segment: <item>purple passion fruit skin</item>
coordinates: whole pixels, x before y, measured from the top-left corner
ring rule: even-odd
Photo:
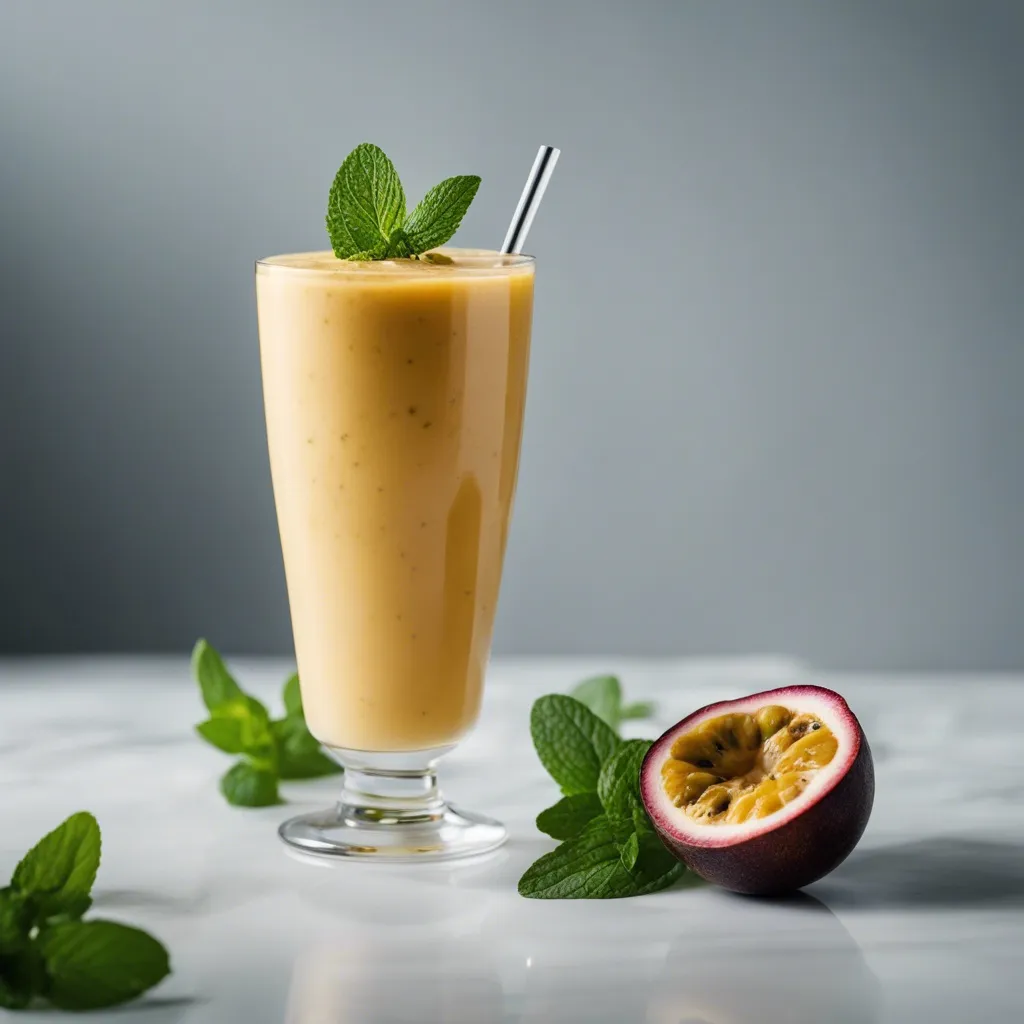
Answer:
[[[874,798],[874,767],[869,745],[858,721],[841,695],[820,686],[790,686],[703,707],[665,732],[653,745],[641,767],[640,794],[650,819],[666,847],[691,870],[709,882],[736,892],[751,895],[776,895],[800,889],[829,873],[851,853],[865,830]],[[765,767],[773,735],[793,721],[797,740],[781,734],[774,742],[795,742],[823,728],[835,735],[834,752],[824,763],[784,777],[797,779],[786,803],[769,793],[775,811],[755,812],[729,824],[728,803],[720,812],[714,804],[716,793],[724,800],[746,796],[744,808],[758,801],[749,795],[759,781],[773,790],[776,776]],[[701,760],[699,765],[673,760],[673,751],[692,749],[701,742],[716,761]],[[757,714],[775,732],[764,735],[758,724]],[[733,774],[728,770],[745,767],[754,757],[757,767]],[[711,797],[688,798],[701,785]],[[673,783],[675,769],[693,774]]]

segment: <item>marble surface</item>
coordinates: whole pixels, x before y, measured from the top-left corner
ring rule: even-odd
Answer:
[[[449,866],[311,865],[289,857],[274,831],[284,816],[331,802],[337,780],[287,784],[288,807],[244,811],[226,806],[216,788],[227,759],[192,736],[202,711],[184,659],[0,660],[0,872],[7,872],[30,844],[74,809],[90,809],[101,822],[104,846],[94,913],[147,926],[170,947],[174,974],[145,999],[124,1010],[93,1015],[116,1024],[339,1024],[343,1022],[651,1022],[655,1024],[762,1024],[1006,1021],[1024,1019],[1024,742],[1024,677],[822,677],[782,658],[721,662],[529,661],[493,665],[480,726],[443,766],[444,789],[457,803],[497,815],[510,827],[511,843],[486,859]],[[554,844],[534,829],[533,817],[557,795],[531,750],[527,725],[531,699],[605,669],[621,672],[629,698],[659,701],[657,720],[630,724],[627,735],[652,735],[699,705],[789,681],[819,681],[846,694],[872,742],[879,779],[874,814],[860,846],[841,868],[793,900],[747,900],[702,885],[625,901],[543,902],[518,898],[514,885],[523,868]],[[266,660],[234,663],[244,685],[273,702],[288,666]]]

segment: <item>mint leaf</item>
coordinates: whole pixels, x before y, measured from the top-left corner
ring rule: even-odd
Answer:
[[[650,830],[645,830],[633,834],[637,840],[637,856],[631,874],[635,882],[641,886],[659,883],[670,878],[669,884],[685,876],[688,885],[701,885],[703,880],[688,870],[670,853],[656,833]]]
[[[634,832],[629,837],[625,844],[621,847],[620,854],[620,859],[622,864],[626,870],[631,872],[636,864],[640,849],[638,835]]]
[[[245,762],[239,762],[225,773],[220,782],[221,791],[229,803],[236,806],[257,807],[271,806],[281,803],[278,791],[278,781],[276,773],[271,770]]]
[[[585,705],[613,729],[617,729],[620,721],[620,710],[622,698],[620,680],[612,674],[585,679],[570,691],[571,696]]]
[[[169,956],[162,944],[142,930],[111,921],[97,920],[86,922],[68,922],[45,928],[37,938],[50,981],[47,997],[53,1005],[65,1010],[89,1010],[121,1004],[137,997],[162,980],[170,971]]]
[[[653,702],[646,701],[644,702],[635,702],[622,707],[619,714],[620,721],[635,719],[646,719],[652,717],[656,710],[656,704]]]
[[[551,694],[538,699],[531,709],[531,735],[541,762],[566,795],[595,791],[602,765],[618,748],[620,741],[614,731],[580,702],[571,697],[559,694]]]
[[[531,898],[600,898],[606,890],[609,879],[616,869],[621,870],[618,847],[615,842],[615,835],[607,818],[601,816],[590,822],[579,836],[564,842],[553,851],[541,857],[524,873],[518,884],[519,894]]]
[[[480,177],[473,175],[449,177],[432,188],[412,212],[403,228],[405,243],[411,253],[421,253],[444,244],[454,235],[473,200],[481,182]]]
[[[29,945],[12,954],[0,956],[0,1008],[11,1009],[23,1009],[29,1005],[34,997],[45,995],[47,980],[44,964],[37,948],[33,945]]]
[[[319,742],[309,731],[302,716],[290,717],[272,723],[272,730],[278,745],[278,771],[281,779],[290,780],[306,779],[340,773],[342,769],[340,765],[323,752]]]
[[[247,753],[259,758],[272,759],[274,754],[269,715],[265,706],[256,698],[245,693],[227,669],[220,655],[212,645],[202,639],[196,643],[193,653],[193,671],[201,690],[203,700],[211,715],[210,719],[196,726],[197,732],[212,745],[228,753]]]
[[[254,756],[268,758],[273,756],[273,738],[271,732],[269,713],[264,705],[256,698],[244,694],[242,701],[225,705],[217,709],[214,716],[238,721],[241,728],[241,741],[245,752]]]
[[[570,691],[570,695],[588,707],[611,727],[617,731],[624,720],[648,718],[655,712],[655,705],[651,702],[636,702],[623,706],[621,684],[619,679],[612,675],[604,675],[585,679]]]
[[[380,148],[372,144],[364,143],[356,147],[346,158],[336,175],[330,192],[326,222],[333,250],[339,259],[381,259],[388,253],[393,231],[402,227],[406,213],[405,195],[398,175],[392,163]]]
[[[575,794],[563,797],[558,803],[540,813],[536,820],[537,829],[555,839],[563,840],[571,838],[579,834],[590,821],[604,812],[600,799],[595,792]]]
[[[637,806],[633,808],[632,817],[634,829],[641,837],[645,833],[656,835],[655,830],[643,806]]]
[[[200,686],[205,706],[212,712],[232,703],[244,702],[245,695],[227,669],[219,653],[204,639],[200,639],[195,645],[192,656],[193,673]]]
[[[41,839],[23,858],[14,871],[11,882],[12,888],[33,897],[34,914],[39,921],[56,916],[80,917],[91,904],[90,894],[100,862],[101,842],[99,827],[94,817],[86,811],[72,815],[59,826]]]
[[[26,945],[33,922],[33,910],[29,897],[12,887],[0,888],[0,956],[16,953]]]
[[[212,718],[196,726],[197,733],[212,745],[227,753],[246,753],[258,759],[273,761],[275,752],[270,720],[265,706],[255,698],[244,695],[241,700],[221,705],[214,712]]]
[[[639,775],[641,764],[652,744],[649,740],[630,740],[623,743],[602,767],[597,784],[597,791],[605,812],[611,818],[632,819],[634,809],[642,807],[639,789]]]
[[[283,688],[283,701],[287,717],[304,716],[304,711],[298,674],[292,674],[286,681]]]
[[[245,751],[246,745],[243,739],[243,721],[239,718],[218,717],[210,719],[199,724],[195,727],[200,736],[212,745],[229,754],[237,754]]]
[[[632,869],[628,870],[623,863],[622,850],[631,845],[632,825],[628,822],[612,822],[605,815],[591,821],[579,836],[563,843],[553,851],[541,857],[527,870],[519,881],[518,892],[525,897],[549,899],[622,898],[647,894],[668,887],[682,875],[683,867],[662,847],[671,864],[645,850],[644,838],[638,840],[638,857]]]

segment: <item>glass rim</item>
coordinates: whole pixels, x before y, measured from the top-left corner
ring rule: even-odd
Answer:
[[[391,277],[390,267],[400,263],[409,265],[399,269],[415,275],[422,261],[409,259],[374,261],[350,261],[337,259],[338,266],[326,265],[312,265],[315,259],[325,259],[333,254],[328,250],[311,250],[304,252],[281,253],[260,258],[255,261],[255,269],[311,275],[334,276],[358,267],[372,273],[372,268],[377,264],[388,264],[389,272],[385,277]],[[427,262],[431,271],[458,273],[497,273],[530,267],[536,264],[536,257],[530,254],[518,253],[503,253],[497,250],[484,250],[473,248],[443,247],[433,251],[446,255],[450,254],[458,261],[452,265]],[[286,259],[299,259],[303,257],[310,258],[310,266],[299,263],[279,262]]]

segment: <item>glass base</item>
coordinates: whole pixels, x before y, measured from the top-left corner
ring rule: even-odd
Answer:
[[[504,844],[508,833],[500,823],[484,816],[456,810],[442,799],[437,786],[436,761],[452,747],[392,754],[325,748],[345,769],[343,792],[335,807],[298,816],[281,824],[278,834],[287,845],[306,854],[367,859],[383,862],[418,862],[448,860],[485,854]]]

